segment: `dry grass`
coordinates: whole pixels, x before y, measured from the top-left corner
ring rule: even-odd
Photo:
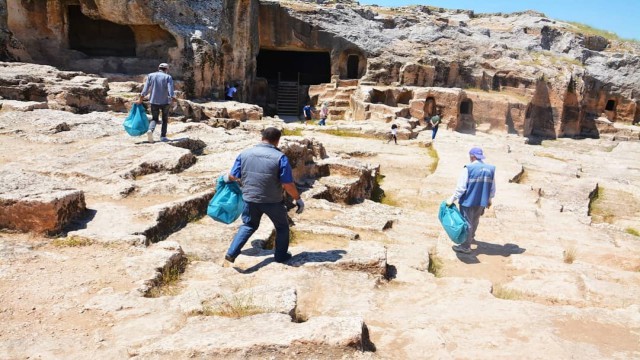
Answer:
[[[429,146],[428,148],[427,146],[427,152],[432,161],[429,167],[429,173],[433,175],[436,171],[439,164],[439,155],[437,151],[433,146]]]
[[[303,134],[303,130],[299,128],[292,129],[284,128],[282,132],[282,135],[285,136],[302,136]]]
[[[625,229],[625,232],[631,235],[638,237],[640,237],[640,231],[634,228],[629,227]]]
[[[492,288],[491,292],[493,296],[500,299],[509,300],[519,300],[525,298],[525,294],[520,291],[504,287],[502,284],[495,284]]]
[[[331,135],[342,137],[346,137],[369,138],[381,138],[377,136],[372,134],[367,134],[359,132],[347,130],[337,129],[322,129],[318,131]]]
[[[577,22],[565,21],[575,27],[575,32],[585,35],[592,36],[600,36],[605,38],[609,40],[618,41],[625,41],[638,43],[640,40],[638,39],[628,39],[622,38],[618,35],[616,33],[593,27],[589,25]]]
[[[428,253],[429,261],[428,272],[433,274],[436,277],[442,277],[444,273],[444,261],[440,258],[436,249],[432,248]]]
[[[263,308],[255,304],[253,297],[249,295],[243,296],[233,295],[228,297],[224,295],[217,303],[204,306],[202,311],[196,313],[196,315],[213,316],[218,316],[234,318],[240,318],[259,314],[268,312],[268,309]]]
[[[552,154],[544,152],[534,152],[534,156],[541,157],[549,158],[563,162],[567,162],[567,160],[565,159],[563,159]]]
[[[567,264],[573,264],[577,256],[577,250],[575,246],[569,246],[564,249],[563,254],[563,261]]]
[[[52,241],[52,245],[56,247],[79,247],[88,246],[94,243],[92,240],[83,237],[75,236],[71,236],[64,238],[57,238]]]
[[[145,296],[151,298],[155,298],[165,296],[175,296],[179,293],[180,289],[179,282],[185,265],[188,260],[184,259],[186,260],[178,264],[175,264],[167,269],[163,269],[161,277],[158,285],[150,289]]]

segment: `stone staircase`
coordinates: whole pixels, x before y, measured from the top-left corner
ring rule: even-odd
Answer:
[[[277,110],[279,115],[288,115],[295,116],[299,115],[299,87],[297,82],[287,81],[280,81],[278,85]]]
[[[343,120],[350,117],[350,103],[351,95],[358,89],[358,80],[341,80],[334,78],[331,83],[310,86],[309,93],[311,100],[318,108],[326,101],[329,106],[329,116],[328,120]]]

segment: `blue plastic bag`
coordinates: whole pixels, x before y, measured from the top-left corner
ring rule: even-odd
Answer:
[[[447,234],[454,243],[461,244],[466,240],[468,232],[469,225],[455,205],[449,206],[446,205],[446,201],[443,201],[440,206],[438,217]]]
[[[234,182],[226,183],[221,175],[217,181],[216,193],[208,205],[207,214],[215,220],[229,225],[239,218],[243,211],[244,206],[244,202],[242,198],[242,192],[238,183]]]
[[[123,124],[125,130],[129,135],[134,136],[140,136],[144,134],[148,131],[149,127],[149,123],[146,112],[142,104],[134,104],[129,113]]]

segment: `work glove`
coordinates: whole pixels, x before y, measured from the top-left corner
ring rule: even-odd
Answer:
[[[223,181],[226,183],[230,183],[231,181],[229,177],[229,173],[225,173],[223,176]]]
[[[296,201],[296,205],[297,207],[296,214],[301,214],[304,210],[305,205],[303,200],[301,198],[297,200]]]
[[[451,207],[453,204],[453,203],[452,199],[448,199],[447,201],[446,199],[446,205],[447,207]]]

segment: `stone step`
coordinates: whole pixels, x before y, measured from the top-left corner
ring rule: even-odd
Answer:
[[[369,346],[368,332],[362,319],[354,317],[314,317],[303,323],[294,323],[288,315],[270,313],[244,317],[237,319],[215,316],[205,316],[191,317],[179,331],[156,342],[142,347],[132,359],[173,358],[187,358],[197,353],[199,358],[241,358],[246,359],[287,358],[295,354],[295,358],[306,358],[321,353],[324,358],[340,358],[353,356]]]

